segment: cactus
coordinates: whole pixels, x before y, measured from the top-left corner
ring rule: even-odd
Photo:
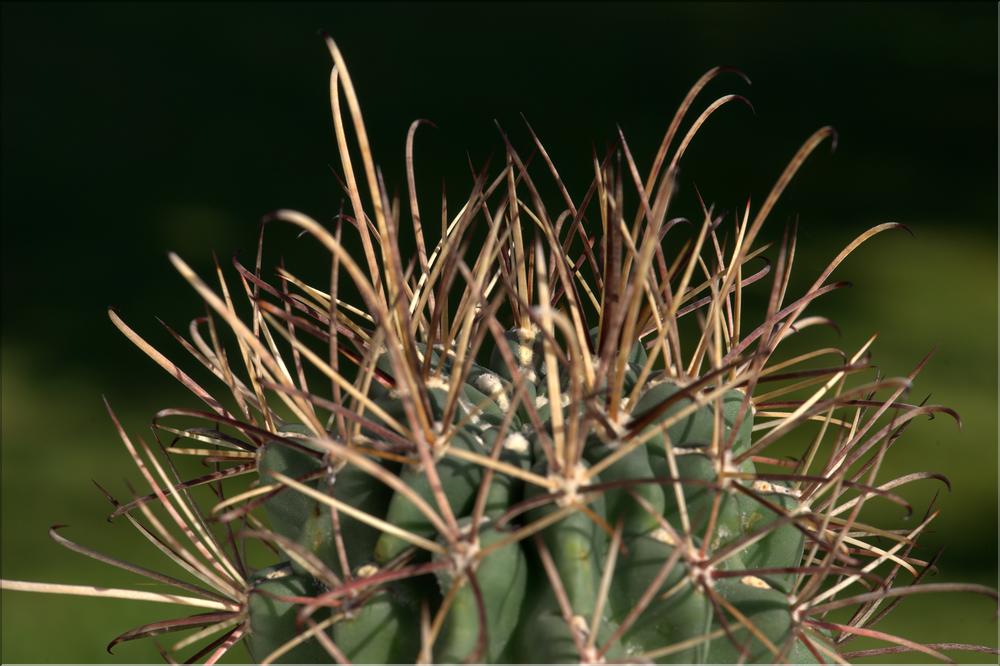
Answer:
[[[927,592],[997,593],[976,585],[922,583],[934,565],[912,554],[917,537],[938,513],[932,509],[908,531],[869,525],[861,512],[869,502],[890,501],[912,510],[895,489],[906,483],[944,478],[924,471],[882,481],[878,471],[889,449],[916,416],[956,413],[943,406],[907,403],[904,396],[926,359],[907,377],[854,380],[870,367],[868,343],[851,353],[828,347],[779,359],[780,343],[828,320],[804,314],[817,298],[843,285],[827,281],[848,253],[896,223],[877,226],[851,242],[798,298],[785,298],[796,245],[794,227],[787,230],[771,265],[757,242],[763,223],[799,167],[834,131],[820,128],[796,153],[760,209],[728,221],[705,206],[690,235],[669,214],[680,158],[701,125],[734,94],[710,104],[675,148],[679,130],[696,96],[725,69],[712,69],[695,84],[674,118],[644,181],[623,137],[605,158],[594,160],[594,180],[582,200],[572,198],[533,131],[534,147],[561,193],[560,210],[547,209],[524,159],[505,138],[507,163],[497,173],[477,172],[469,197],[446,221],[435,246],[424,234],[413,178],[414,123],[406,140],[412,236],[375,168],[353,84],[338,48],[328,39],[333,58],[332,103],[349,211],[329,226],[286,209],[267,216],[260,233],[282,221],[312,236],[331,253],[330,287],[319,289],[282,267],[275,285],[264,280],[260,253],[252,271],[234,259],[240,289],[250,298],[250,320],[241,319],[221,269],[215,290],[175,254],[170,260],[213,312],[191,326],[191,341],[170,332],[229,392],[215,396],[150,345],[112,310],[111,319],[123,333],[206,404],[208,409],[163,409],[152,422],[166,456],[200,458],[214,471],[186,481],[142,440],[137,447],[111,412],[121,438],[152,492],[113,504],[112,518],[124,518],[188,574],[183,580],[101,555],[52,531],[60,544],[184,591],[180,594],[4,581],[4,589],[118,596],[200,607],[201,614],[138,627],[110,643],[195,629],[163,652],[213,662],[241,640],[260,662],[515,662],[814,663],[911,650],[947,660],[941,649],[991,650],[980,646],[922,644],[870,628],[902,597]],[[752,314],[743,309],[745,288],[771,276],[766,309]],[[346,100],[364,173],[356,173],[340,109]],[[805,430],[808,441],[796,457],[768,453]],[[852,651],[850,641],[859,636],[882,639],[882,648]],[[361,298],[358,306],[341,298],[344,274]],[[361,255],[346,249],[345,221],[361,243]],[[236,337],[234,350],[221,347],[219,323]],[[627,215],[625,191],[639,206]]]

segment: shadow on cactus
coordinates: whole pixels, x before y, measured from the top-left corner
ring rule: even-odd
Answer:
[[[4,589],[130,598],[189,606],[199,613],[135,628],[109,644],[154,636],[165,659],[216,661],[241,640],[260,662],[830,662],[906,651],[949,662],[946,650],[996,651],[976,645],[925,644],[875,628],[904,597],[925,593],[997,593],[980,585],[925,583],[935,564],[913,554],[918,538],[938,512],[931,506],[905,530],[868,524],[865,507],[887,501],[914,510],[897,490],[908,483],[948,481],[930,471],[880,479],[883,457],[915,418],[954,411],[905,399],[926,358],[905,378],[881,378],[869,365],[868,347],[781,353],[782,343],[833,322],[806,312],[816,299],[845,285],[828,281],[840,262],[871,237],[901,225],[880,224],[851,242],[800,296],[787,295],[797,234],[789,227],[769,263],[756,243],[766,218],[804,160],[834,133],[820,128],[796,153],[761,206],[727,219],[703,204],[694,221],[669,216],[680,159],[703,124],[737,94],[715,100],[680,134],[695,99],[725,68],[708,71],[684,98],[644,178],[621,133],[609,154],[593,157],[593,180],[581,199],[572,197],[536,135],[526,157],[507,142],[504,167],[474,172],[471,191],[459,207],[444,205],[440,234],[425,234],[413,172],[414,122],[405,142],[410,219],[405,222],[373,161],[353,84],[338,48],[328,40],[334,63],[330,91],[348,211],[326,226],[298,212],[278,211],[266,217],[253,269],[234,261],[238,287],[233,291],[219,270],[214,288],[174,254],[170,260],[211,309],[175,340],[227,390],[215,395],[110,312],[112,321],[127,337],[204,402],[207,409],[163,409],[152,422],[160,453],[113,422],[151,492],[112,502],[112,518],[124,519],[178,566],[177,577],[119,561],[51,533],[59,544],[170,587],[164,592],[4,581]],[[293,225],[330,251],[329,286],[317,287],[282,266],[270,281],[261,271],[264,231],[279,222]],[[756,282],[768,295],[761,311],[745,312],[744,289]],[[210,472],[188,479],[175,463],[185,457],[200,460]],[[546,206],[534,182],[541,172],[562,197]],[[858,637],[879,639],[882,648],[852,649]],[[345,107],[361,161],[352,161]],[[361,257],[347,250],[346,233],[360,241]],[[237,314],[237,292],[249,299],[244,317]],[[798,455],[788,456],[788,441],[802,441]],[[359,295],[355,305],[340,297],[349,290]]]

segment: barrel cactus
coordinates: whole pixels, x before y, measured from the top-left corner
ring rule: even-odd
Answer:
[[[789,227],[769,263],[757,242],[765,219],[801,165],[834,131],[824,127],[807,139],[756,212],[749,205],[730,220],[704,205],[693,222],[670,216],[679,162],[703,122],[738,95],[717,99],[680,134],[696,96],[726,68],[711,69],[693,86],[672,121],[644,178],[621,132],[611,152],[593,159],[593,181],[582,199],[573,199],[537,136],[527,158],[507,141],[504,167],[478,172],[463,204],[444,210],[440,235],[425,234],[413,173],[414,122],[406,139],[410,223],[390,197],[373,160],[355,91],[339,49],[328,39],[334,63],[330,90],[348,210],[327,225],[285,209],[266,216],[253,268],[234,260],[238,287],[229,286],[220,268],[214,288],[174,254],[169,258],[211,310],[175,339],[226,389],[213,394],[111,312],[113,324],[208,407],[163,409],[152,422],[161,453],[129,435],[111,412],[120,436],[151,491],[120,501],[105,491],[116,519],[125,519],[186,573],[179,578],[107,557],[51,531],[58,543],[175,588],[171,593],[5,581],[5,589],[146,599],[201,608],[197,615],[139,626],[110,643],[187,631],[160,647],[165,657],[215,661],[241,640],[257,662],[555,662],[818,663],[908,650],[945,660],[944,649],[989,650],[974,645],[924,644],[872,628],[904,596],[928,592],[996,593],[982,586],[923,582],[934,564],[913,554],[917,538],[937,514],[933,508],[906,530],[871,525],[863,512],[868,503],[889,501],[911,510],[898,487],[944,477],[924,471],[885,481],[879,471],[890,447],[917,416],[954,413],[946,407],[905,402],[907,390],[926,359],[906,377],[857,379],[870,369],[869,346],[849,351],[826,347],[781,356],[779,346],[831,321],[806,312],[818,298],[844,285],[828,279],[843,259],[874,235],[901,225],[883,223],[850,242],[798,297],[787,296],[797,234]],[[331,255],[329,286],[316,287],[283,266],[270,281],[261,269],[264,232],[281,221],[315,238]],[[744,289],[771,282],[762,312],[746,311]],[[545,203],[534,181],[540,169],[555,183],[562,200]],[[199,458],[211,472],[185,479],[174,459]],[[851,649],[856,637],[880,639],[884,647]],[[346,107],[357,142],[352,149],[342,113]],[[247,296],[249,317],[237,314],[237,293]]]

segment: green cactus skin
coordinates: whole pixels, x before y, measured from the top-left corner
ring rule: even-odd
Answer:
[[[313,595],[320,591],[319,585],[307,575],[298,574],[284,575],[280,578],[268,579],[266,575],[284,568],[279,566],[256,572],[257,579],[248,597],[248,611],[251,629],[247,646],[252,658],[259,662],[299,633],[296,623],[297,604],[276,599],[268,595],[302,596]],[[281,661],[285,663],[321,663],[329,661],[329,656],[317,641],[311,640],[302,643],[283,655]],[[318,615],[317,620],[322,620],[325,614]]]
[[[738,610],[780,651],[790,635],[792,620],[786,596],[776,590],[759,588],[733,579],[724,579],[717,582],[715,592],[724,597]],[[744,658],[743,651],[746,650],[745,663],[773,663],[777,657],[764,643],[733,618],[728,618],[730,626],[740,650],[726,635],[712,641],[708,656],[708,663],[735,663]],[[797,658],[805,659],[806,655],[799,652]],[[815,663],[810,658],[806,663]]]
[[[474,573],[483,598],[487,630],[486,652],[479,660],[502,664],[510,642],[521,616],[527,588],[527,562],[519,542],[512,542],[495,551],[480,561]],[[476,646],[480,630],[477,606],[471,585],[464,585],[459,590],[446,617],[434,651],[434,661],[441,663],[461,663],[472,654]],[[478,544],[481,549],[495,543],[508,534],[488,525],[478,533]],[[454,580],[453,575],[445,568],[436,573],[442,596],[447,593]]]
[[[608,520],[611,525],[617,524],[620,518],[623,522],[623,534],[626,538],[656,529],[658,522],[655,516],[632,497],[626,489],[610,489],[604,495]],[[647,447],[639,446],[602,471],[601,479],[606,482],[653,478],[656,474],[650,462]],[[663,515],[666,508],[665,488],[659,484],[645,483],[634,487],[632,491],[647,501],[656,514]],[[593,465],[613,453],[614,449],[599,441],[590,441],[584,451],[584,458]]]
[[[338,575],[342,575],[340,559],[337,555],[330,509],[312,498],[286,489],[265,501],[265,509],[276,532],[298,543],[316,555]],[[325,479],[309,482],[310,487],[326,489],[331,483],[333,496],[370,515],[381,517],[385,515],[391,493],[389,488],[358,468],[346,465]],[[275,471],[296,479],[324,469],[326,464],[321,459],[273,440],[261,448],[257,470],[263,480]],[[340,514],[340,528],[349,566],[368,561],[380,533],[374,528],[346,514]]]
[[[689,579],[689,568],[679,559],[658,590],[654,601],[622,638],[627,646],[636,652],[648,651],[705,634],[709,630],[713,610],[704,593],[691,582],[684,584],[685,579]],[[623,621],[631,610],[654,583],[661,567],[674,553],[674,547],[648,535],[640,535],[624,542],[629,552],[616,562],[615,584],[609,597],[616,620]],[[704,663],[708,645],[707,643],[660,658],[658,663]],[[667,599],[659,598],[669,592]]]
[[[531,542],[511,543],[478,563],[476,571],[487,618],[486,661],[577,662],[580,657],[572,633],[588,626],[595,609],[610,539],[584,512],[574,512],[537,534],[549,551],[579,626],[573,630],[567,625]],[[671,483],[646,483],[610,490],[595,497],[588,508],[611,524],[622,523],[623,548],[600,622],[594,655],[652,585],[662,565],[678,547],[664,539],[661,520],[680,527],[679,506]],[[411,660],[420,646],[413,628],[419,585],[406,580],[381,587],[365,604],[334,624],[331,636],[351,660],[391,663]],[[646,609],[604,657],[615,658],[650,651],[704,635],[720,627],[707,594],[691,576],[691,564],[680,557]],[[713,436],[715,404],[705,405],[668,429],[680,478],[702,480],[708,485],[682,484],[693,535],[706,531],[718,477],[715,458],[706,455]],[[430,522],[411,502],[355,467],[346,464],[335,476],[334,495],[352,505],[427,538],[435,535]],[[265,506],[276,529],[315,554],[339,574],[327,508],[302,495],[288,492],[270,498]],[[792,574],[762,576],[763,589],[724,578],[712,588],[761,627],[768,639],[783,642],[792,622],[785,598]],[[461,662],[474,651],[479,634],[478,612],[473,591],[467,583],[457,593],[434,648],[435,662]],[[749,534],[777,518],[777,514],[753,498],[731,488],[722,491],[710,552]],[[793,565],[801,559],[804,539],[795,525],[785,524],[721,562],[720,570]],[[370,561],[383,566],[409,549],[410,543],[343,515],[340,521],[350,564]],[[456,430],[449,445],[487,456],[492,449],[504,414],[495,401],[473,386],[463,386],[463,399],[480,406],[479,417]],[[663,439],[656,437],[606,467],[591,484],[670,476]],[[483,468],[444,456],[436,462],[443,489],[456,516],[468,516],[483,479]],[[259,468],[262,478],[273,471],[300,478],[323,469],[322,457],[273,441],[262,449]],[[545,495],[543,489],[495,472],[486,503],[486,516],[496,518],[516,502]],[[740,653],[728,638],[707,641],[656,659],[657,663],[706,663],[739,659]],[[519,447],[502,449],[500,460],[544,476],[548,470],[537,441],[528,441],[532,428],[515,416]],[[633,413],[640,415],[681,390],[676,384],[659,381],[642,393]],[[434,501],[427,479],[416,464],[400,469],[399,477],[432,506]],[[614,453],[615,445],[591,435],[583,449],[584,469]],[[724,435],[728,437],[745,395],[733,390],[722,398]],[[772,653],[743,629],[733,634],[745,641],[750,661],[766,660]],[[796,498],[767,485],[755,489],[786,511],[797,508]],[[733,442],[733,456],[749,448],[752,411],[748,411]],[[454,578],[447,568],[437,570],[437,593],[423,596],[439,603]],[[555,501],[527,511],[521,522],[528,524],[559,509]],[[496,542],[505,532],[488,525],[478,533],[480,548]],[[378,404],[393,416],[404,418],[399,400],[383,394]],[[435,389],[430,392],[435,417],[443,415],[446,391]],[[683,397],[656,419],[651,427],[691,403]],[[796,643],[789,656],[808,663],[813,656]],[[495,372],[483,369],[478,376],[503,377],[502,367]],[[538,410],[548,428],[549,410]],[[754,463],[747,461],[739,469],[752,472]],[[697,550],[702,540],[697,536],[690,546]],[[256,605],[257,616],[268,612]]]
[[[672,444],[676,447],[707,447],[711,444],[715,428],[715,417],[716,401],[712,401],[667,428]],[[649,386],[642,394],[633,411],[637,415],[643,415],[653,410],[681,391],[681,386],[671,381],[663,381]],[[732,389],[721,397],[721,406],[724,428],[720,436],[720,446],[728,438],[745,398],[744,392]],[[741,424],[732,449],[734,455],[741,453],[749,447],[752,422],[752,414],[746,409],[745,417]],[[660,413],[653,423],[660,423],[692,404],[690,397],[681,397]],[[651,455],[664,455],[662,439],[654,439],[657,445],[650,445]]]
[[[767,533],[762,539],[746,547],[742,554],[743,563],[749,568],[762,568],[773,566],[775,562],[801,562],[806,537],[794,524],[786,522]],[[759,530],[779,517],[773,510],[751,497],[741,494],[736,498],[741,507],[742,531],[746,536]],[[765,499],[776,505],[786,513],[793,515],[799,510],[800,504],[796,498],[788,494],[760,492]],[[759,576],[776,589],[788,593],[794,580],[794,574],[763,574]]]
[[[336,622],[333,626],[332,637],[335,643],[353,663],[412,663],[420,647],[419,627],[415,619],[419,617],[421,598],[428,598],[426,581],[407,580],[380,587],[363,605],[351,611],[348,618]],[[330,661],[328,657],[323,661]]]
[[[580,663],[580,657],[570,629],[560,612],[539,604],[524,618],[513,653],[515,663]],[[616,626],[603,618],[598,629],[597,646],[611,638]],[[623,658],[624,653],[617,644],[605,655],[609,659]]]
[[[575,512],[542,530],[540,534],[560,574],[571,607],[575,614],[589,617],[595,607],[600,577],[606,549],[606,539],[602,537],[598,526],[584,512]],[[558,505],[553,502],[528,512],[526,519],[529,523],[557,511]],[[599,516],[604,516],[605,512],[603,497],[599,497],[589,507]],[[532,487],[526,495],[530,498],[540,494],[537,487]],[[536,470],[542,469],[536,465]]]
[[[468,465],[454,459],[442,458],[436,466],[442,489],[450,504],[459,516],[471,511],[477,490],[482,482],[483,471],[481,467]],[[403,494],[393,493],[385,519],[391,523],[423,537],[434,536],[434,529],[427,517]],[[384,533],[379,537],[374,550],[374,560],[380,564],[386,563],[411,546],[408,542],[394,535]],[[407,466],[399,476],[420,497],[433,507],[435,501],[428,477],[416,466]],[[479,433],[463,428],[454,434],[449,446],[486,455],[488,451]]]
[[[460,426],[454,431],[448,446],[489,456],[497,434],[497,427],[503,418],[503,414],[495,403],[473,386],[465,384],[460,388],[462,393],[452,423]],[[442,488],[452,507],[462,516],[469,510],[483,479],[483,468],[444,457],[436,465]],[[401,494],[395,493],[390,501],[386,520],[426,538],[434,535],[434,530],[430,522],[411,501]],[[433,507],[435,502],[430,484],[417,459],[400,473],[402,480]],[[391,534],[382,534],[375,547],[375,561],[385,563],[397,556],[410,545],[404,540]],[[515,481],[506,477],[495,479],[493,487],[496,493],[488,505],[491,514],[501,510],[504,505],[503,489],[510,490]],[[447,402],[447,392],[437,387],[428,391],[435,420],[443,418]],[[403,418],[403,409],[399,400],[378,403],[389,414]],[[509,455],[504,458],[516,464],[524,463]],[[465,426],[459,425],[467,419]]]
[[[528,561],[528,591],[521,620],[511,644],[510,656],[514,663],[580,663],[581,659],[570,627],[566,622],[551,587],[536,550],[532,549]],[[598,647],[608,641],[618,627],[606,608],[598,624],[596,643]],[[610,659],[625,657],[625,653],[620,644],[615,644],[606,657]],[[574,611],[587,610],[586,599],[580,600],[578,595],[577,604],[573,605]],[[592,614],[576,614],[583,621],[579,624],[588,628]],[[586,578],[583,586],[587,590],[592,586]],[[580,636],[585,640],[586,633]]]

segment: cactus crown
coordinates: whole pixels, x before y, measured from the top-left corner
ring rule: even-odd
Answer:
[[[188,582],[100,555],[52,531],[61,544],[176,587],[183,595],[100,589],[90,593],[167,601],[208,609],[196,616],[139,627],[109,644],[181,630],[195,631],[163,649],[167,659],[187,649],[212,662],[243,638],[255,660],[390,662],[815,662],[909,650],[944,659],[941,649],[871,629],[904,595],[937,591],[995,592],[979,586],[922,583],[933,564],[912,554],[935,509],[905,532],[868,525],[860,512],[872,500],[908,505],[895,491],[902,484],[941,477],[927,472],[880,480],[883,457],[914,418],[951,409],[906,403],[905,394],[926,358],[906,377],[850,381],[868,368],[869,341],[857,351],[821,348],[778,361],[781,342],[829,319],[805,314],[813,300],[844,285],[827,281],[844,258],[872,236],[901,225],[878,225],[851,242],[799,297],[786,296],[796,240],[790,227],[770,265],[755,244],[765,220],[803,161],[834,132],[821,128],[798,150],[760,208],[728,221],[703,204],[699,223],[668,217],[679,161],[703,122],[737,95],[717,99],[680,135],[694,98],[725,68],[713,69],[696,82],[675,115],[644,179],[621,133],[615,150],[594,162],[594,179],[582,199],[573,199],[535,133],[532,156],[554,180],[562,197],[558,211],[546,208],[521,155],[507,142],[503,169],[478,172],[466,201],[445,219],[437,244],[426,240],[413,179],[414,122],[406,143],[412,236],[374,164],[353,84],[338,48],[333,41],[332,107],[349,209],[331,228],[292,210],[274,212],[264,222],[292,223],[324,245],[332,259],[329,289],[317,288],[281,267],[276,284],[264,281],[259,254],[252,270],[233,260],[252,311],[243,321],[220,269],[214,289],[175,254],[169,258],[213,312],[175,339],[228,389],[229,397],[215,397],[111,312],[113,324],[206,404],[208,409],[168,409],[154,417],[154,432],[170,455],[199,457],[214,471],[185,481],[140,439],[137,447],[115,418],[122,439],[153,492],[114,504],[113,517],[123,517],[198,582]],[[767,277],[772,281],[766,311],[747,317],[742,289]],[[808,424],[810,442],[796,458],[770,454],[771,446]],[[78,588],[4,581],[8,589],[88,593]],[[361,161],[353,164],[341,108],[345,100]],[[859,636],[882,639],[885,647],[852,651],[850,641]],[[362,301],[354,306],[338,296],[345,274]],[[235,334],[236,347],[227,351],[220,341],[220,322]],[[362,257],[345,250],[344,233],[358,234]],[[246,551],[254,543],[267,543],[270,562]],[[626,189],[639,207],[625,212]]]

